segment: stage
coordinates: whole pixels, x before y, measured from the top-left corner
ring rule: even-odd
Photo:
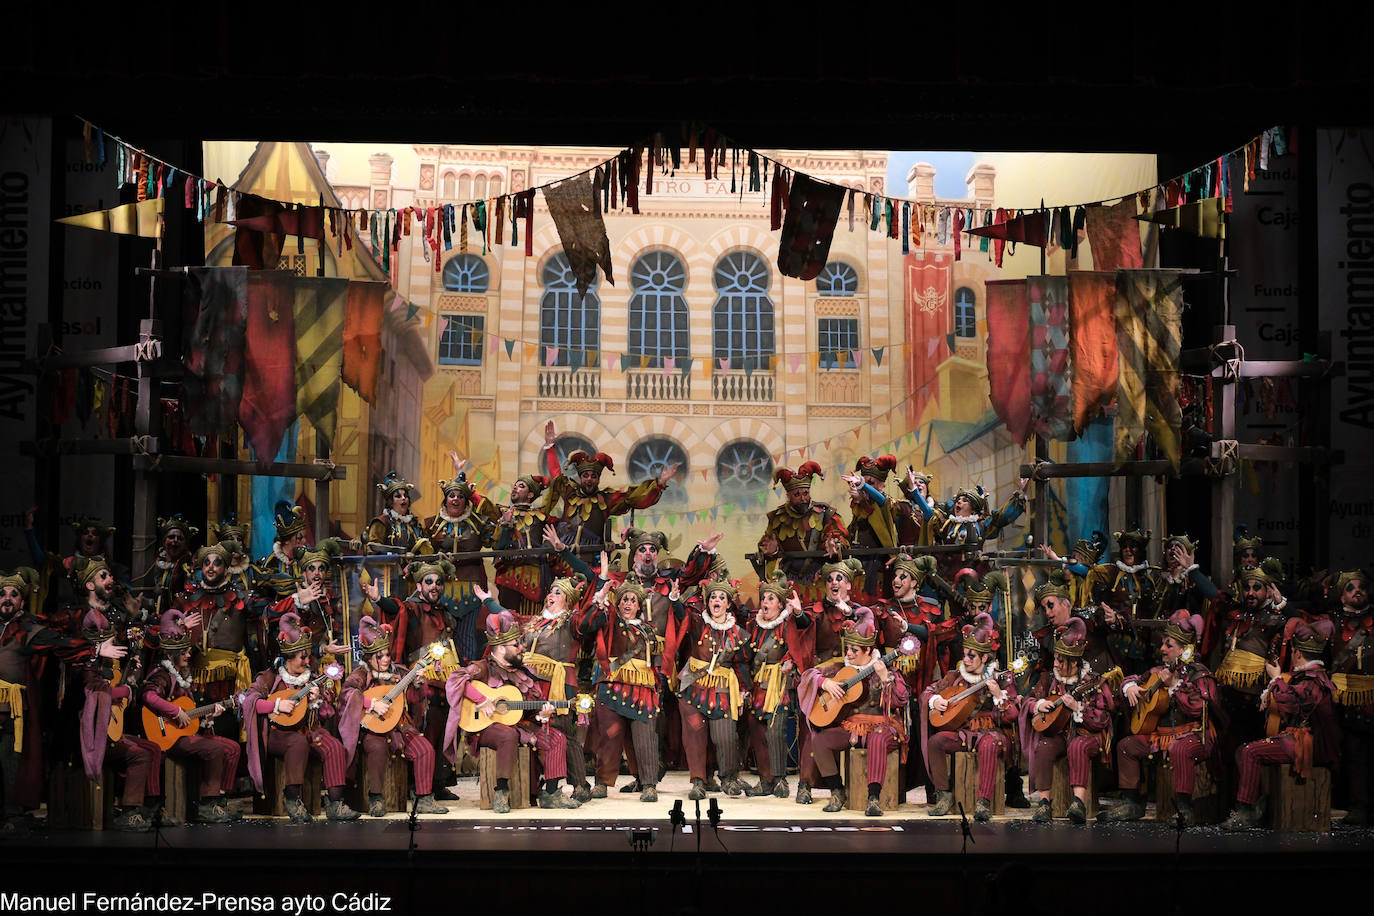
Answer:
[[[959,817],[930,818],[923,804],[906,805],[880,818],[821,812],[827,793],[820,789],[812,806],[799,806],[791,799],[713,797],[722,812],[718,827],[710,825],[709,802],[686,801],[686,774],[668,774],[653,805],[619,793],[572,811],[520,809],[501,816],[477,809],[475,778],[460,779],[450,814],[422,817],[413,835],[407,815],[290,827],[282,818],[251,817],[229,827],[182,826],[142,835],[87,831],[36,832],[27,840],[0,845],[6,874],[0,911],[14,911],[25,895],[77,891],[75,911],[114,911],[120,905],[79,896],[84,893],[153,895],[153,899],[125,898],[123,909],[172,909],[161,893],[189,895],[187,909],[218,911],[229,909],[287,911],[307,895],[304,912],[411,912],[434,900],[468,900],[483,887],[519,897],[555,894],[576,912],[605,907],[625,895],[652,900],[656,914],[701,912],[733,901],[751,913],[768,901],[814,904],[818,893],[834,901],[844,880],[858,880],[867,893],[944,901],[1017,906],[1019,912],[1056,911],[1066,888],[1094,895],[1110,912],[1172,911],[1172,902],[1221,906],[1285,899],[1297,890],[1325,892],[1362,868],[1374,851],[1374,828],[1336,828],[1326,834],[1281,834],[1259,829],[1233,835],[1213,826],[1179,830],[1150,820],[1124,825],[1034,825],[1024,808],[964,829]],[[668,812],[682,798],[686,824],[674,830]],[[922,802],[922,789],[907,795]]]

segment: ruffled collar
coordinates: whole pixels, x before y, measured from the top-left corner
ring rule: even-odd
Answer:
[[[192,681],[182,676],[173,663],[168,659],[162,659],[161,664],[171,675],[179,686],[188,690],[192,688]]]
[[[443,506],[438,509],[438,515],[441,520],[450,524],[456,524],[471,517],[471,509],[465,510],[462,515],[455,517],[448,515]]]
[[[284,565],[289,566],[295,562],[282,551],[280,541],[274,541],[272,545],[272,555],[280,561]]]
[[[1198,564],[1195,563],[1186,568],[1176,577],[1170,574],[1167,569],[1161,570],[1162,577],[1167,583],[1176,585],[1181,583],[1190,576],[1191,572],[1199,568]]]
[[[290,675],[283,666],[277,669],[277,676],[285,683],[293,687],[300,687],[308,683],[311,677],[311,673],[308,669],[299,675]]]
[[[1130,574],[1135,574],[1143,571],[1150,567],[1148,562],[1135,565],[1128,565],[1119,559],[1116,559],[1115,564],[1120,571]]]
[[[245,563],[237,566],[229,566],[227,572],[231,575],[240,575],[246,572],[249,567],[249,563]]]
[[[703,612],[702,618],[706,625],[719,632],[727,631],[735,627],[736,623],[736,619],[732,613],[727,614],[723,622],[717,622],[710,616],[709,612]]]
[[[972,524],[980,521],[981,517],[977,515],[949,515],[947,521],[960,524]]]
[[[561,621],[571,614],[571,610],[565,610],[561,612],[551,612],[546,608],[541,610],[540,615],[541,619],[548,621]]]
[[[985,666],[983,672],[979,674],[969,674],[966,670],[962,661],[958,664],[958,672],[963,680],[970,684],[978,684],[990,679],[996,673],[996,662],[990,662]]]
[[[414,514],[401,515],[397,514],[393,509],[388,508],[384,510],[383,515],[391,520],[405,524],[411,524],[415,519]]]
[[[790,609],[784,607],[777,618],[771,621],[765,621],[757,617],[755,619],[755,624],[760,628],[766,630],[770,630],[775,628],[782,624],[791,614]]]
[[[1083,673],[1081,668],[1080,673],[1070,678],[1066,678],[1060,675],[1057,670],[1053,670],[1053,676],[1056,682],[1067,687],[1071,687],[1079,683]]]

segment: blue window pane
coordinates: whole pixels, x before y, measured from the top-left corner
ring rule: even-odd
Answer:
[[[482,257],[472,254],[459,254],[448,261],[444,266],[442,279],[445,290],[451,292],[474,293],[484,293],[489,289],[490,277],[489,269]]]
[[[684,295],[686,279],[684,266],[673,254],[662,251],[651,251],[640,257],[631,268],[632,294],[629,305],[629,333],[628,350],[631,355],[649,357],[649,367],[662,367],[664,358],[680,359],[689,356],[689,315]]]
[[[580,295],[576,287],[576,279],[565,254],[561,252],[549,258],[540,277],[545,290],[541,299],[541,320],[540,343],[543,348],[558,347],[558,353],[554,365],[567,366],[572,364],[574,349],[581,365],[595,366],[599,357],[599,325],[600,305],[597,293],[598,280],[594,279],[588,288],[585,296]]]
[[[829,296],[851,296],[856,294],[858,286],[858,277],[856,269],[850,265],[841,261],[828,262],[817,277],[816,281],[818,294]]]
[[[819,318],[818,323],[818,350],[821,356],[821,368],[857,368],[852,351],[859,349],[858,319],[850,318]]]
[[[484,340],[484,316],[450,314],[443,316],[447,323],[440,337],[438,351],[438,360],[441,365],[481,366]]]
[[[713,310],[713,353],[715,358],[735,361],[768,356],[774,354],[774,313],[773,304],[767,292],[769,281],[768,267],[753,253],[740,251],[726,255],[716,266],[712,277],[718,295]]]
[[[961,287],[956,291],[955,300],[955,334],[959,337],[971,338],[976,336],[976,318],[975,295],[969,287]]]

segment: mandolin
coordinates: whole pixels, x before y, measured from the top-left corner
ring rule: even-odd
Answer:
[[[581,715],[590,713],[594,704],[593,696],[586,694],[580,694],[570,700],[525,700],[515,684],[506,684],[500,687],[493,687],[473,679],[469,684],[482,693],[485,698],[495,701],[495,709],[492,715],[484,715],[475,701],[465,697],[462,702],[460,713],[460,726],[464,732],[478,733],[494,723],[510,726],[516,726],[523,717],[525,711],[541,709],[546,702],[558,709],[571,708]]]
[[[269,718],[276,725],[283,728],[289,728],[300,722],[305,714],[308,704],[301,702],[309,693],[312,688],[318,687],[328,680],[338,680],[343,670],[336,664],[328,665],[322,674],[298,688],[278,691],[265,698],[272,701],[289,700],[296,704],[290,713],[270,713]]]
[[[157,745],[163,752],[169,750],[181,737],[194,735],[199,731],[201,718],[223,706],[226,711],[231,711],[237,707],[237,699],[231,698],[197,707],[189,696],[182,696],[168,701],[186,713],[191,721],[184,727],[178,726],[173,718],[161,716],[145,704],[142,709],[142,719],[145,738]]]
[[[142,665],[141,651],[143,639],[142,630],[138,628],[130,628],[126,634],[126,643],[130,648],[133,658],[125,670],[116,661],[114,675],[111,682],[112,687],[125,682],[132,686]],[[111,703],[109,724],[107,728],[108,739],[112,742],[120,741],[125,731],[124,720],[131,697],[124,697]]]
[[[441,643],[434,643],[425,654],[421,656],[404,676],[394,686],[380,685],[370,688],[364,692],[364,696],[374,702],[380,699],[385,701],[390,705],[385,716],[379,716],[369,710],[364,713],[361,722],[362,727],[376,734],[386,734],[393,730],[399,723],[405,712],[405,702],[398,702],[408,687],[428,666],[432,660],[437,661],[446,653],[446,647]]]
[[[1061,696],[1053,701],[1052,708],[1042,713],[1036,713],[1032,718],[1032,725],[1037,732],[1056,734],[1064,730],[1068,723],[1070,714]],[[1118,665],[1100,676],[1076,686],[1070,693],[1076,700],[1081,701],[1107,687],[1117,688],[1123,680],[1123,672]]]
[[[832,678],[845,692],[843,698],[835,699],[823,690],[818,692],[817,699],[808,716],[812,725],[818,728],[830,725],[837,719],[844,706],[854,703],[861,697],[863,690],[863,681],[873,672],[876,662],[871,662],[859,668],[845,666]],[[897,647],[883,656],[881,660],[886,666],[899,655],[916,656],[921,645],[913,636],[907,635],[900,640]]]
[[[978,702],[973,698],[991,682],[1018,676],[1026,670],[1028,663],[1025,657],[1019,655],[1012,663],[1011,669],[1007,671],[1000,671],[990,675],[984,670],[984,679],[975,684],[966,686],[956,683],[938,693],[948,702],[944,711],[929,709],[928,720],[932,728],[943,730],[957,730],[971,718]]]

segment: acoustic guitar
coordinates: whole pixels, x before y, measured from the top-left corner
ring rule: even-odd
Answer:
[[[126,642],[132,654],[132,660],[126,669],[122,668],[116,660],[114,675],[111,682],[112,687],[135,680],[137,671],[142,667],[141,649],[143,642],[142,630],[138,628],[130,628],[126,635]],[[108,739],[112,742],[119,742],[125,731],[124,720],[131,697],[124,697],[111,703],[109,724],[107,728]]]
[[[940,730],[953,731],[963,726],[972,716],[977,704],[975,696],[991,683],[1010,677],[1014,678],[1024,672],[1029,665],[1024,655],[1020,655],[1012,663],[1011,670],[999,671],[989,677],[985,668],[984,679],[975,684],[964,686],[960,683],[956,683],[940,691],[938,695],[945,698],[947,705],[944,711],[929,709],[928,720],[932,728]]]
[[[437,662],[447,651],[443,643],[433,643],[425,654],[421,656],[404,676],[392,686],[380,685],[367,689],[363,695],[374,703],[379,699],[385,701],[390,705],[385,716],[379,716],[369,709],[364,714],[361,721],[362,727],[376,734],[387,734],[398,725],[405,712],[405,703],[400,701],[409,686],[428,666],[432,660]]]
[[[325,668],[324,672],[298,689],[289,689],[278,691],[265,698],[272,701],[289,700],[295,704],[290,713],[271,713],[268,718],[279,727],[288,728],[294,726],[302,720],[309,705],[302,702],[313,688],[321,686],[326,680],[338,680],[342,673],[342,668],[334,663]]]
[[[837,700],[823,690],[818,692],[817,699],[808,716],[812,725],[818,728],[829,726],[836,720],[844,707],[859,700],[863,692],[863,682],[873,671],[876,665],[876,661],[858,668],[846,665],[832,678],[844,691],[844,695]],[[885,666],[893,661],[898,655],[913,656],[919,652],[919,641],[913,636],[907,635],[900,640],[898,646],[883,656],[881,660]]]
[[[145,737],[164,751],[169,750],[182,736],[194,736],[200,729],[200,719],[213,711],[222,704],[231,712],[238,707],[238,698],[228,698],[209,704],[197,707],[189,696],[182,696],[168,701],[186,713],[191,721],[184,727],[178,726],[173,718],[160,715],[145,704],[142,709],[142,719]]]
[[[516,685],[506,684],[500,687],[493,687],[476,680],[468,682],[486,698],[495,701],[495,709],[491,715],[484,715],[476,702],[464,696],[460,710],[460,727],[467,733],[478,733],[494,723],[515,727],[521,720],[525,711],[541,709],[547,702],[557,709],[571,708],[581,715],[590,713],[594,705],[594,698],[587,694],[580,694],[571,699],[559,701],[545,700],[525,700]]]
[[[1071,716],[1061,696],[1053,701],[1051,708],[1042,713],[1036,713],[1032,718],[1032,725],[1037,732],[1057,734],[1065,729]],[[1117,666],[1090,681],[1078,685],[1068,694],[1080,702],[1107,687],[1115,688],[1120,685],[1124,676],[1121,668]]]
[[[1132,734],[1141,734],[1154,731],[1161,716],[1168,710],[1170,695],[1161,681],[1159,672],[1153,672],[1143,685],[1136,706],[1130,710],[1128,726]],[[1186,650],[1176,664],[1168,669],[1175,675],[1192,660],[1192,652]]]
[[[1266,713],[1266,737],[1276,737],[1282,730],[1282,719],[1280,709],[1271,694],[1268,698],[1268,705]],[[1280,630],[1271,641],[1269,656],[1269,661],[1279,666],[1283,650],[1283,634]],[[1280,679],[1286,683],[1291,681],[1291,673],[1286,672],[1279,675]]]

